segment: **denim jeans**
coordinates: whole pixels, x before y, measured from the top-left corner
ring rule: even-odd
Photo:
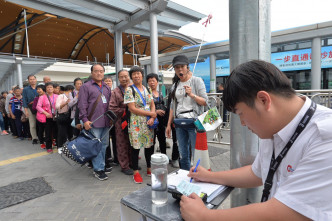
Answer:
[[[2,114],[0,111],[0,123],[1,133],[4,129],[5,131],[5,128],[4,119]]]
[[[175,128],[176,130],[176,136],[179,144],[180,160],[180,168],[182,169],[189,170],[191,166],[190,163],[191,163],[190,152],[190,147],[191,145],[191,149],[192,157],[194,157],[194,153],[196,140],[196,132],[195,128]]]
[[[109,136],[109,128],[105,127],[106,128],[91,128],[90,130],[93,135],[97,138],[101,139],[101,140],[102,142],[102,148],[98,155],[94,158],[92,160],[94,171],[104,171],[105,169],[105,157],[106,147],[108,146]],[[102,139],[100,138],[104,138]]]

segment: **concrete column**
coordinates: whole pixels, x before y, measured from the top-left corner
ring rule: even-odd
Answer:
[[[210,93],[216,93],[216,58],[215,54],[211,54],[210,57]]]
[[[312,40],[312,45],[311,64],[311,89],[321,89],[321,38],[317,37]]]
[[[8,76],[7,79],[7,83],[8,87],[11,87],[13,84],[13,74],[12,74]]]
[[[155,13],[151,13],[149,17],[150,21],[150,44],[151,52],[150,50],[151,58],[151,72],[158,74],[159,70],[158,65],[158,37],[157,20],[157,16]]]
[[[18,76],[17,67],[14,67],[16,68],[12,68],[14,69],[13,72],[13,85],[9,86],[11,87],[15,85],[15,86],[18,85]]]
[[[123,61],[122,44],[122,32],[120,31],[115,31],[114,36],[115,36],[114,41],[115,60],[116,74],[116,85],[119,85],[118,77],[117,72],[123,69]]]
[[[241,0],[233,1],[229,1],[230,53],[230,69],[231,71],[238,65],[253,59],[260,59],[270,62],[271,34],[270,21],[270,6],[271,0]],[[252,164],[258,151],[258,137],[246,128],[241,125],[239,117],[235,114],[231,114],[231,133],[230,137],[231,145],[230,150],[231,169],[238,168],[243,166]],[[235,207],[252,203],[259,202],[262,194],[261,188],[247,189],[242,189],[238,188],[233,191],[231,199],[231,206]]]
[[[23,88],[23,84],[22,69],[22,58],[16,58],[17,71],[18,83],[19,87],[22,88]]]

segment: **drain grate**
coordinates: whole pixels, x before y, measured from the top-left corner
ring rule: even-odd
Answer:
[[[22,182],[14,183],[6,186],[0,187],[0,209],[1,209],[21,203],[29,200],[34,199],[47,194],[54,192],[51,186],[41,177],[37,178],[36,178]]]

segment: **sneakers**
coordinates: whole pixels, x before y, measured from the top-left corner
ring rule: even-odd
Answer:
[[[138,184],[144,183],[143,182],[143,180],[140,174],[139,173],[135,173],[137,174],[134,174],[133,178],[135,183]]]
[[[53,154],[51,153],[53,153],[53,149],[47,149],[47,153]]]
[[[151,171],[147,171],[147,176],[150,177],[151,177]]]
[[[92,162],[90,161],[86,163],[86,165],[89,169],[93,168]]]
[[[105,167],[104,173],[105,172],[106,174],[110,174],[112,171],[112,167]]]
[[[46,147],[46,145],[44,144],[42,144],[40,145],[41,149],[45,149]]]
[[[38,144],[38,140],[37,139],[33,139],[32,144]]]
[[[96,178],[102,181],[103,180],[107,180],[108,178],[108,177],[105,173],[104,171],[94,171],[94,174]]]
[[[1,135],[8,135],[9,133],[5,130],[4,129],[1,133]]]
[[[125,174],[126,175],[133,175],[133,170],[129,168],[130,169],[121,169],[121,172]]]
[[[105,169],[112,169],[112,166],[108,164],[105,164]]]
[[[172,167],[177,168],[179,168],[179,161],[177,160],[173,160],[171,161]]]

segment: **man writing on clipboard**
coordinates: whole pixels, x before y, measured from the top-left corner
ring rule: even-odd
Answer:
[[[208,210],[198,196],[193,194],[188,197],[182,196],[180,204],[182,217],[186,220],[290,220],[332,220],[332,166],[331,162],[332,156],[332,110],[316,104],[305,96],[297,96],[295,92],[291,87],[289,79],[275,65],[262,61],[251,61],[240,65],[233,70],[225,86],[224,93],[224,104],[227,110],[239,115],[242,125],[247,127],[260,138],[259,145],[259,151],[253,164],[228,171],[211,172],[199,166],[195,174],[192,167],[188,175],[198,181],[210,182],[240,188],[252,188],[264,185],[264,190],[262,196],[262,202],[225,210]]]

